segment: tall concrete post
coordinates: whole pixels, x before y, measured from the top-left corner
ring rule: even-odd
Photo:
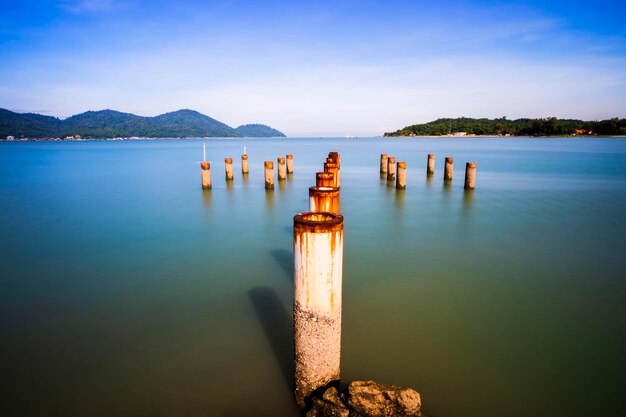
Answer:
[[[293,174],[294,170],[293,165],[293,155],[291,154],[287,154],[286,157],[287,169],[287,173],[289,174]]]
[[[294,342],[295,396],[299,408],[305,407],[305,400],[317,389],[339,380],[340,375],[341,327],[342,290],[343,224],[342,214],[304,212],[294,217]]]
[[[435,154],[428,154],[427,169],[427,176],[431,176],[434,175],[435,169]]]
[[[388,161],[387,172],[387,179],[391,181],[395,180],[396,178],[396,158],[392,156],[391,156],[386,160]]]
[[[405,189],[406,187],[406,162],[402,161],[398,162],[397,163],[397,172],[396,185],[396,189]]]
[[[316,175],[316,186],[321,187],[334,187],[334,174],[331,172],[317,172]]]
[[[453,176],[453,166],[454,158],[450,157],[446,157],[445,159],[444,176],[444,181],[451,181]]]
[[[339,189],[332,187],[317,186],[309,188],[309,212],[327,212],[337,214],[339,214]]]
[[[473,190],[475,187],[476,164],[475,162],[468,162],[466,164],[465,179],[465,183],[464,188],[467,190]]]
[[[338,166],[340,170],[340,156],[339,152],[329,152],[328,157],[329,158],[338,165]]]
[[[233,180],[234,176],[232,162],[232,158],[225,158],[225,176],[226,180]]]
[[[381,154],[380,159],[380,173],[382,174],[386,174],[387,172],[388,159],[388,155],[386,154]]]
[[[286,169],[285,158],[281,157],[277,157],[278,169],[278,179],[281,180],[285,180],[286,178]]]
[[[266,161],[264,162],[265,184],[265,188],[268,189],[274,189],[274,170],[273,161]]]
[[[211,181],[210,162],[205,161],[200,163],[201,169],[202,188],[205,189],[211,189],[212,186]]]
[[[248,174],[249,172],[248,159],[248,155],[246,154],[242,154],[241,157],[242,174]]]
[[[325,162],[324,165],[324,172],[328,172],[333,173],[334,177],[333,184],[334,187],[340,188],[340,176],[338,166],[336,163],[332,162]]]

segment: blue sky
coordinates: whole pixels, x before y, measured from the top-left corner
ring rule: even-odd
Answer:
[[[64,117],[85,111],[109,108],[149,116],[189,107],[233,126],[255,122],[267,123],[293,136],[350,135],[372,135],[441,117],[555,117],[593,119],[626,116],[626,2],[598,0],[593,2],[539,1],[502,2],[494,1],[222,1],[64,0],[56,1],[0,0],[0,108]]]

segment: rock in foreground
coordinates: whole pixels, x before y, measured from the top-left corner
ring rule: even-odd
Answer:
[[[353,381],[348,387],[345,393],[341,394],[335,387],[328,388],[321,397],[311,397],[311,408],[305,416],[310,417],[426,417],[420,412],[421,404],[420,394],[411,388],[380,384],[373,381]]]

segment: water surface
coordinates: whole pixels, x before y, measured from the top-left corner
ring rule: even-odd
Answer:
[[[437,417],[619,415],[625,406],[626,370],[626,139],[375,139],[236,139],[31,143],[0,143],[0,366],[3,386],[0,395],[1,416],[256,416],[297,415],[291,397],[292,222],[293,214],[308,209],[308,189],[328,152],[338,148],[342,158],[341,210],[345,217],[342,377],[413,386],[422,393],[425,412]],[[296,173],[270,193],[263,189],[263,162],[293,152]],[[407,189],[399,193],[378,176],[378,161],[382,151],[408,162]],[[200,189],[202,142],[212,163],[214,189]],[[466,161],[477,161],[476,191],[463,192],[463,170]],[[455,157],[454,181],[447,187],[442,180],[445,156]],[[223,180],[223,157],[234,157],[236,177],[231,185]],[[251,172],[245,179],[239,174],[242,146],[247,146]],[[436,153],[436,176],[426,179],[426,154]]]

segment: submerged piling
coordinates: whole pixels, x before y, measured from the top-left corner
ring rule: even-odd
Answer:
[[[285,180],[286,178],[286,169],[285,158],[281,157],[277,157],[278,169],[278,179],[281,180]]]
[[[339,380],[340,375],[341,327],[342,286],[343,226],[343,218],[341,214],[305,212],[294,216],[294,346],[295,398],[299,407],[304,409],[306,399],[317,389]]]
[[[427,169],[427,176],[431,176],[434,175],[435,169],[435,154],[428,154]]]
[[[317,172],[316,175],[316,186],[319,187],[333,187],[334,185],[334,174],[331,172]]]
[[[291,154],[287,154],[286,157],[287,169],[287,173],[289,174],[293,174],[294,171],[293,166],[293,155]]]
[[[467,162],[466,165],[465,178],[465,182],[464,189],[469,190],[473,190],[475,187],[476,164],[475,162]]]
[[[387,160],[388,164],[387,165],[387,179],[391,181],[395,180],[396,176],[396,158],[392,156],[389,156]]]
[[[386,154],[381,154],[380,159],[380,172],[381,174],[385,174],[387,173],[388,155]]]
[[[396,189],[405,189],[406,187],[406,162],[402,161],[398,162],[397,163],[397,172],[396,185]]]
[[[248,155],[246,154],[242,154],[241,157],[242,174],[247,174],[249,173],[248,160]]]
[[[453,176],[453,166],[454,158],[450,157],[446,157],[445,159],[444,176],[444,181],[451,181]]]
[[[226,180],[233,180],[234,177],[232,163],[232,158],[225,158],[225,176]]]
[[[200,163],[201,168],[201,172],[202,188],[205,189],[211,189],[212,186],[211,181],[210,162],[205,161]]]
[[[274,170],[273,161],[266,161],[264,162],[265,184],[265,188],[268,189],[274,189]]]
[[[337,214],[339,214],[339,189],[334,187],[315,186],[309,188],[309,212],[327,212]]]

